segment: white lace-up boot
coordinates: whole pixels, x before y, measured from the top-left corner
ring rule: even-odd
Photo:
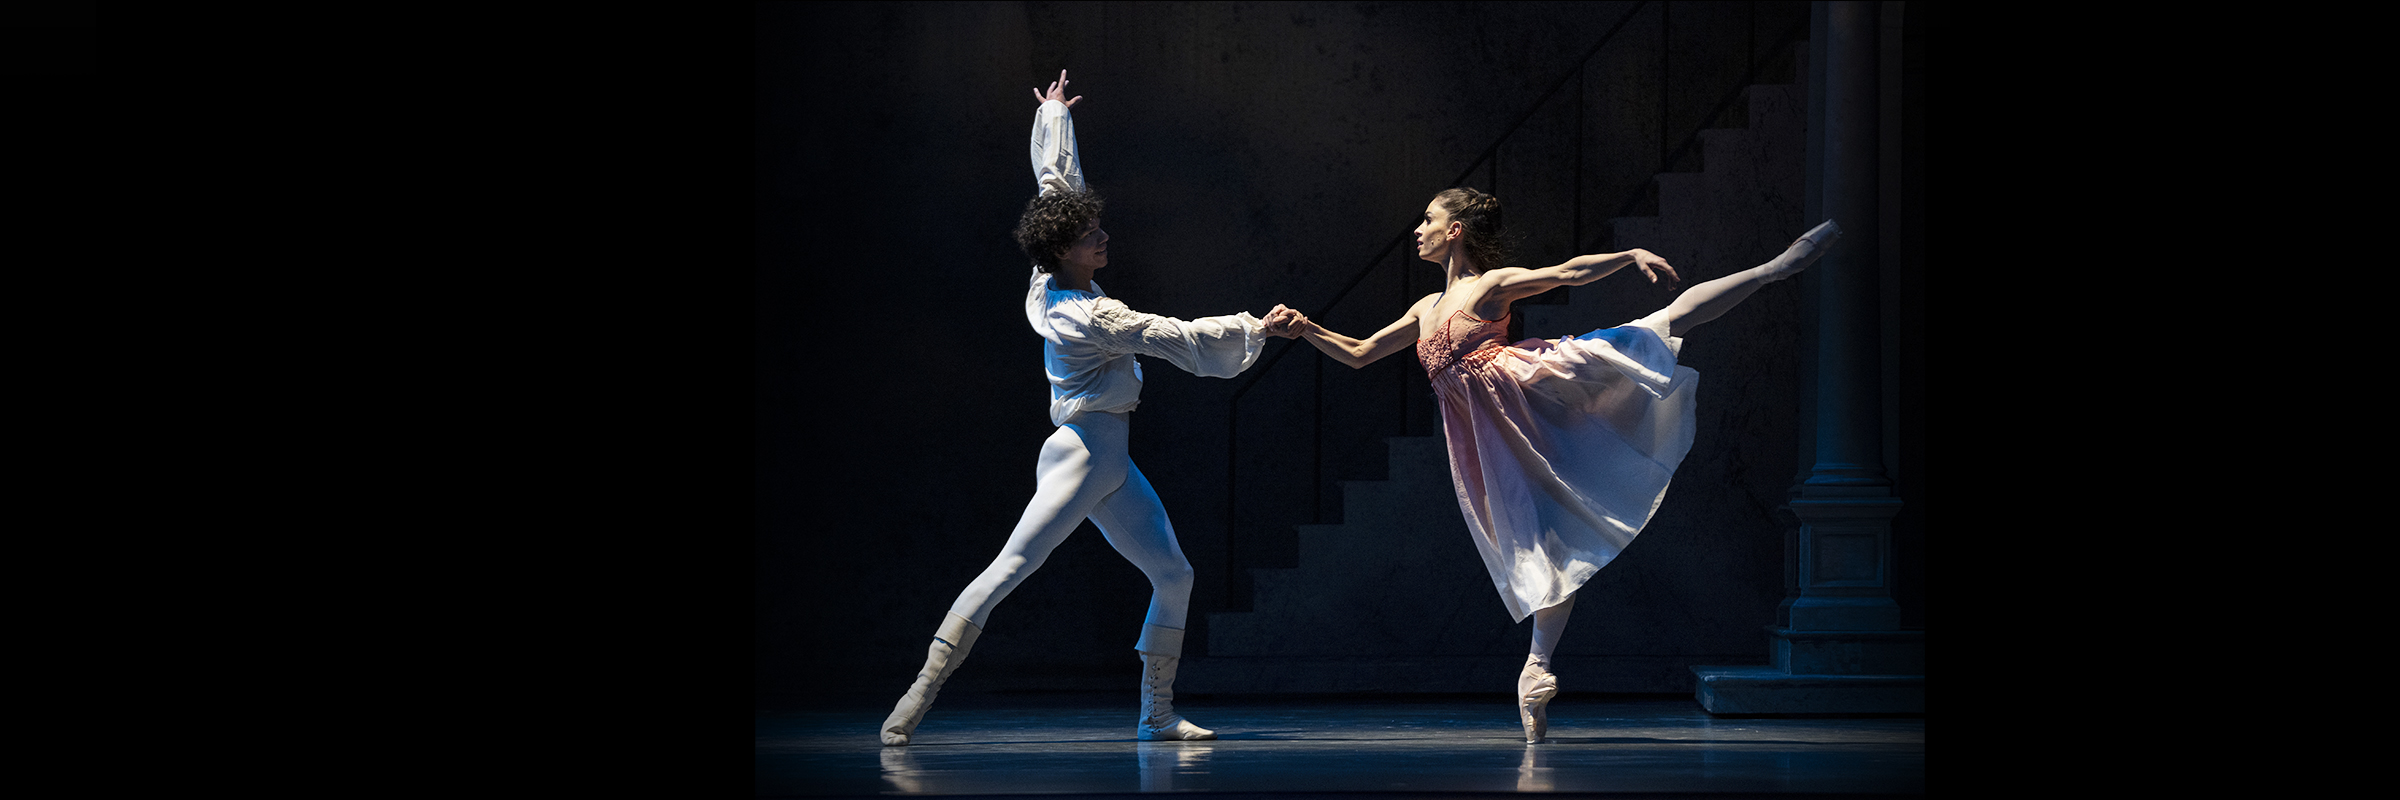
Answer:
[[[879,732],[885,746],[903,746],[909,744],[910,738],[945,681],[964,659],[982,631],[970,621],[954,613],[948,613],[929,647],[926,662],[916,679],[884,722]]]
[[[1172,687],[1179,663],[1184,630],[1145,624],[1143,634],[1136,648],[1144,663],[1143,691],[1140,717],[1137,727],[1138,739],[1145,741],[1182,740],[1211,740],[1216,738],[1214,732],[1194,725],[1174,712],[1172,705]]]

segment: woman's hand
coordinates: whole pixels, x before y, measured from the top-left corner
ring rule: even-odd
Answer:
[[[1658,282],[1659,274],[1663,272],[1671,285],[1679,281],[1679,277],[1668,263],[1662,258],[1644,249],[1635,248],[1625,252],[1632,260],[1634,266],[1647,276],[1650,282],[1654,284]]]
[[[1279,303],[1275,308],[1268,312],[1261,320],[1262,327],[1267,335],[1277,337],[1286,337],[1289,330],[1289,310]]]
[[[1065,99],[1065,88],[1068,83],[1065,72],[1062,68],[1059,80],[1050,84],[1046,92],[1041,89],[1036,89],[1037,104],[1058,101],[1070,108],[1081,99],[1079,95],[1071,99]]]
[[[1269,312],[1263,321],[1263,325],[1268,335],[1283,338],[1299,338],[1298,326],[1307,319],[1298,312],[1279,304]]]

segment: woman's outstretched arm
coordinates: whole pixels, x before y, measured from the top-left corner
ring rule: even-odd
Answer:
[[[1428,295],[1417,303],[1402,317],[1366,339],[1355,339],[1326,329],[1303,316],[1299,316],[1290,323],[1299,338],[1304,339],[1331,358],[1355,369],[1402,351],[1417,342],[1418,319],[1434,302],[1436,295]],[[1271,316],[1286,309],[1278,305],[1276,312],[1269,312]]]
[[[1645,274],[1651,283],[1657,283],[1662,272],[1671,284],[1679,278],[1664,259],[1646,250],[1636,248],[1624,252],[1578,256],[1558,265],[1538,269],[1506,268],[1492,271],[1485,276],[1492,284],[1484,302],[1510,303],[1562,286],[1580,286],[1596,281],[1628,265],[1634,266]]]

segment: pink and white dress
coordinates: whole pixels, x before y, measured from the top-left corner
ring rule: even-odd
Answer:
[[[1697,372],[1675,363],[1682,339],[1669,337],[1664,311],[1626,325],[1554,340],[1530,339],[1506,345],[1506,319],[1483,321],[1462,310],[1443,320],[1431,338],[1418,340],[1417,351],[1438,397],[1456,493],[1474,542],[1504,603],[1516,620],[1563,601],[1626,548],[1654,514],[1675,470],[1694,442]]]

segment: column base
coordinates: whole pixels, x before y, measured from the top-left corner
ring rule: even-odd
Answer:
[[[1699,681],[1695,699],[1711,714],[1920,714],[1924,712],[1924,675],[1839,675],[1793,674],[1770,666],[1696,666],[1691,669]]]
[[[1803,630],[1769,626],[1770,666],[1794,674],[1823,675],[1921,675],[1925,672],[1924,655],[1924,630]]]

